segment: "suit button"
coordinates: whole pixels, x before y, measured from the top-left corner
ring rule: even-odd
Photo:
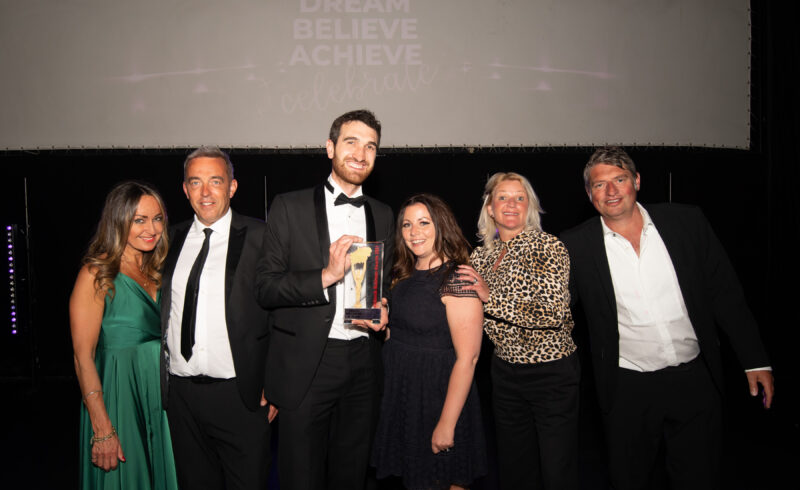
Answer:
[[[323,320],[326,322],[330,322],[331,320],[331,318],[329,317],[327,317]]]

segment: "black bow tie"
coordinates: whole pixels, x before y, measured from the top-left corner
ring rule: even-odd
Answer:
[[[343,193],[340,193],[336,198],[333,205],[337,206],[345,204],[350,204],[357,207],[362,207],[365,202],[366,198],[364,195],[352,198],[347,196]]]

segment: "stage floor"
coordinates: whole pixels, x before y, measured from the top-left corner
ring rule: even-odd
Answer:
[[[2,426],[2,459],[4,488],[49,489],[72,489],[78,486],[78,446],[79,392],[73,376],[43,378],[34,386],[29,378],[0,379],[0,388],[6,401]],[[755,403],[741,407],[735,412],[726,409],[722,489],[772,489],[797,488],[796,466],[800,460],[799,428],[790,424],[791,417],[781,410],[779,397],[773,410],[765,414]],[[607,489],[603,436],[598,413],[590,386],[585,386],[582,393],[581,434],[579,462],[581,490]],[[495,449],[492,441],[489,448],[491,474],[475,483],[473,489],[497,489],[496,464],[494,460]],[[376,490],[402,488],[397,481],[382,480],[373,483]],[[485,410],[487,439],[493,441],[491,414],[488,405]],[[662,467],[656,476],[653,489],[667,489]],[[278,489],[274,460],[270,489]],[[279,433],[279,428],[273,435],[273,448]],[[489,395],[481,390],[485,405]]]

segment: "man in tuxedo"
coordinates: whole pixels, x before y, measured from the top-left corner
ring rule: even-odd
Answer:
[[[183,189],[195,213],[194,219],[177,225],[170,232],[171,243],[162,278],[162,333],[165,347],[162,359],[162,400],[168,416],[179,484],[182,489],[266,489],[270,457],[270,422],[277,410],[264,400],[268,335],[268,313],[258,305],[254,294],[256,265],[261,249],[266,225],[261,221],[237,214],[230,209],[230,201],[239,186],[233,176],[233,166],[227,154],[214,147],[200,147],[185,159]]]
[[[326,182],[315,187],[276,196],[269,213],[263,256],[258,272],[258,297],[261,305],[271,309],[271,336],[268,357],[268,371],[281,374],[267,379],[267,397],[280,408],[279,437],[279,477],[282,490],[359,489],[364,487],[371,443],[377,416],[379,389],[382,379],[380,355],[381,334],[386,322],[385,307],[380,324],[363,321],[345,323],[343,316],[343,279],[349,267],[347,252],[355,241],[384,241],[384,279],[388,279],[393,247],[393,213],[387,205],[363,195],[361,185],[373,170],[382,127],[371,111],[359,110],[346,113],[333,122],[326,145],[327,154],[332,162],[332,172]]]
[[[672,204],[641,206],[636,198],[641,179],[630,156],[620,147],[599,148],[591,157],[584,170],[585,191],[601,216],[561,234],[571,257],[573,299],[582,301],[590,336],[592,359],[607,438],[611,481],[616,489],[648,489],[659,446],[663,444],[671,488],[717,488],[721,434],[721,395],[723,372],[717,326],[724,331],[746,372],[751,394],[756,396],[761,385],[766,409],[772,404],[773,378],[754,318],[745,303],[743,292],[726,254],[701,211],[696,207]]]

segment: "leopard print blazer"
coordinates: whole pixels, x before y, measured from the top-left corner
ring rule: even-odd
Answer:
[[[571,334],[574,324],[569,305],[570,299],[568,284],[570,262],[565,245],[554,236],[544,232],[532,230],[523,232],[507,242],[498,241],[491,253],[484,247],[475,248],[471,256],[471,264],[490,287],[490,299],[484,306],[484,330],[495,345],[495,354],[506,362],[520,364],[532,364],[556,360],[572,354],[576,349]],[[493,266],[505,248],[506,254],[495,271]]]

